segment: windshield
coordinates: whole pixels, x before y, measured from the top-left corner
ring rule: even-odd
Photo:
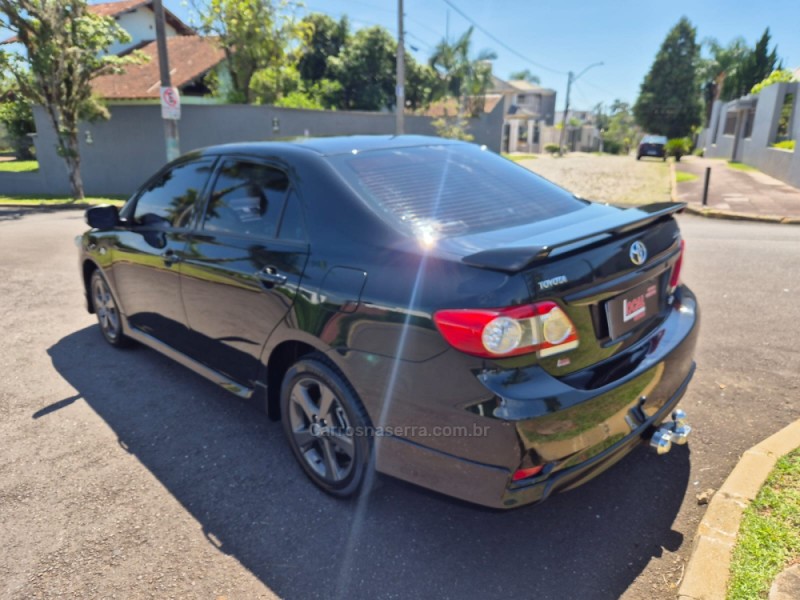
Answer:
[[[438,146],[425,146],[371,151],[363,153],[334,156],[329,158],[339,172],[364,199],[400,227],[416,234],[421,228],[441,237],[464,235],[542,221],[580,209],[586,204],[563,189],[504,158],[473,145],[463,144],[447,144]]]
[[[663,145],[667,143],[667,138],[663,136],[646,136],[642,141],[642,143],[659,144]]]

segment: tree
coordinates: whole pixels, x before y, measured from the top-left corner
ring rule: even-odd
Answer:
[[[469,29],[454,41],[443,39],[437,45],[429,61],[430,66],[434,69],[438,78],[436,97],[452,97],[457,99],[459,115],[467,113],[475,117],[482,111],[485,93],[491,85],[491,65],[489,61],[496,59],[496,54],[490,50],[483,50],[474,59],[470,58],[473,27]]]
[[[717,99],[728,101],[748,94],[753,86],[765,79],[775,70],[780,70],[781,62],[777,55],[777,46],[769,51],[770,34],[767,28],[753,49],[748,48],[745,40],[740,37],[734,39],[726,46],[722,46],[713,37],[704,42],[709,48],[711,57],[700,62],[699,73],[704,86],[707,111],[710,115],[710,105]]]
[[[298,69],[303,80],[307,82],[316,83],[324,79],[331,79],[331,74],[327,58],[338,56],[350,39],[350,32],[349,23],[345,15],[338,22],[329,16],[321,13],[313,13],[306,16],[301,20],[301,24],[305,26],[305,35],[299,52]]]
[[[125,64],[141,60],[136,52],[123,57],[106,54],[105,50],[115,41],[128,42],[131,38],[112,19],[89,12],[85,0],[0,0],[0,12],[5,15],[6,27],[12,31],[25,50],[25,56],[0,51],[0,65],[14,77],[23,96],[31,102],[43,106],[57,136],[57,151],[66,161],[73,197],[84,198],[78,141],[78,125],[80,121],[108,117],[107,110],[92,96],[91,79],[101,75],[120,72]]]
[[[27,160],[33,158],[31,134],[35,132],[35,125],[30,103],[21,94],[18,86],[2,78],[0,82],[0,122],[5,128],[8,140],[18,160]]]
[[[637,136],[637,132],[634,118],[631,112],[629,104],[617,99],[611,105],[606,128],[603,134],[604,151],[613,154],[617,154],[621,153],[628,154]]]
[[[771,53],[768,47],[771,38],[768,27],[757,42],[744,71],[741,84],[742,86],[742,95],[749,93],[753,86],[767,78],[773,71],[782,69],[782,65],[777,55],[777,46],[773,47]]]
[[[699,49],[696,39],[696,31],[686,17],[682,17],[668,34],[655,58],[652,66],[641,85],[640,94],[634,107],[634,114],[639,125],[649,132],[665,135],[671,138],[686,136],[694,126],[699,125],[701,115],[700,92],[696,79],[696,71]]]
[[[510,80],[521,80],[526,81],[533,84],[539,85],[541,81],[539,76],[534,74],[527,68],[522,70],[513,72],[509,75]]]
[[[743,37],[736,37],[727,46],[723,46],[715,38],[707,38],[702,44],[709,48],[710,58],[701,59],[698,65],[698,77],[702,86],[703,99],[705,103],[705,123],[709,122],[714,101],[721,98],[730,100],[731,90],[739,76],[738,73],[748,59],[750,51],[747,47],[746,42]]]
[[[287,62],[287,48],[298,35],[297,24],[292,15],[284,12],[270,0],[196,0],[193,5],[201,18],[201,29],[204,34],[217,36],[225,55],[230,75],[231,89],[227,100],[233,102],[251,103],[257,98],[251,84],[259,71],[272,69],[272,75],[263,73],[259,75],[261,82],[261,94],[265,94],[263,82],[272,76],[276,85],[280,88],[280,70]],[[281,90],[274,90],[266,95],[273,93],[278,97]]]

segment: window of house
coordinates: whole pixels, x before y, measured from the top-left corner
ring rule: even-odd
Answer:
[[[723,132],[725,136],[726,135],[734,135],[736,126],[737,116],[736,111],[730,111],[727,113]]]
[[[206,159],[182,163],[163,173],[149,183],[136,199],[133,220],[137,225],[171,225],[175,227],[188,226],[191,222],[196,204],[202,193],[213,166],[213,160]]]
[[[527,121],[520,121],[518,127],[518,140],[521,142],[527,142],[528,138],[528,126]]]
[[[227,160],[220,170],[209,199],[203,225],[203,230],[216,232],[274,237],[289,185],[288,178],[284,172],[270,166],[239,160]]]
[[[792,139],[792,128],[794,101],[795,95],[792,93],[786,93],[781,108],[774,143],[778,143]]]
[[[755,119],[756,107],[754,106],[747,110],[745,115],[744,138],[751,138]]]

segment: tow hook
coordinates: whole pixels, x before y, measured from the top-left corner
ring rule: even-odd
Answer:
[[[678,409],[672,413],[672,421],[663,423],[653,434],[650,440],[649,447],[659,455],[667,454],[672,448],[672,443],[682,445],[686,444],[692,429],[690,425],[686,422],[687,417],[685,411]]]

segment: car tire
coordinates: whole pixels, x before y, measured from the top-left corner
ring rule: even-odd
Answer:
[[[641,160],[641,155],[637,155],[636,159],[637,161]]]
[[[124,335],[122,325],[122,318],[116,301],[106,279],[100,270],[96,269],[92,274],[90,280],[90,291],[92,302],[101,332],[106,341],[111,345],[118,348],[130,347],[134,343],[131,339]]]
[[[355,391],[342,373],[331,364],[320,354],[312,354],[295,363],[285,374],[281,389],[281,417],[283,428],[292,451],[304,471],[314,484],[327,493],[340,498],[346,498],[358,492],[371,468],[372,440],[369,431],[369,418]]]
[[[665,162],[666,162],[667,158],[665,155],[663,158],[662,156],[662,161]]]

